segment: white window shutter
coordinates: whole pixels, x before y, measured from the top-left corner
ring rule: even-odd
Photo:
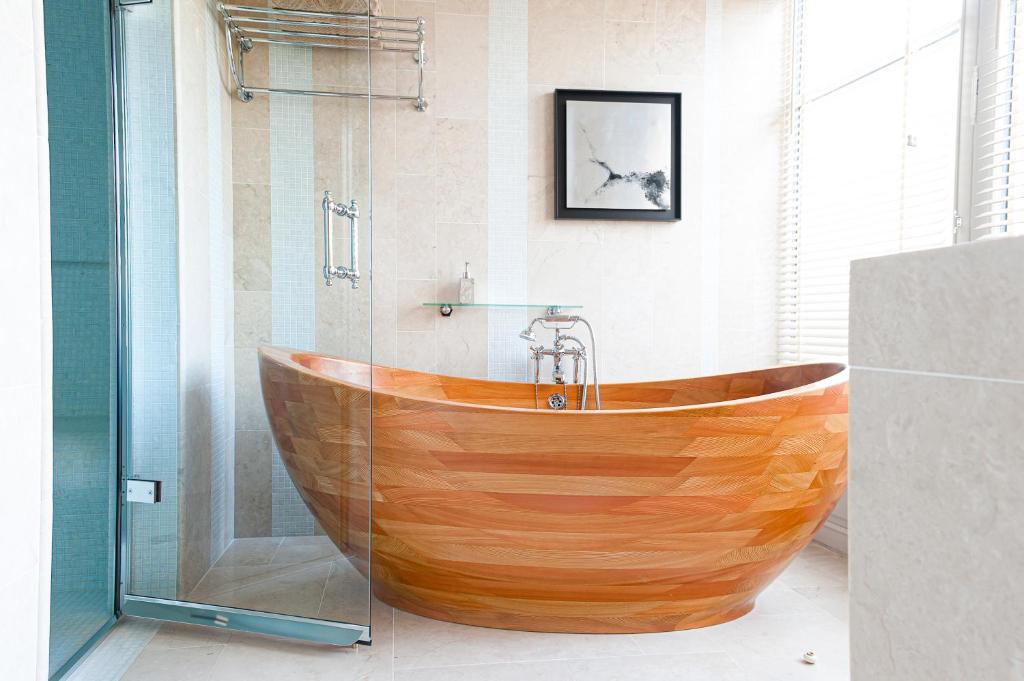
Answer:
[[[950,244],[954,211],[960,46],[960,14],[957,3],[942,1],[892,0],[863,2],[856,0],[795,0],[792,16],[792,77],[788,87],[789,124],[783,163],[783,189],[779,260],[779,355],[782,362],[845,360],[847,353],[849,270],[851,260]],[[871,49],[853,59],[847,47],[873,28],[878,27]]]
[[[1024,49],[1024,37],[1021,33],[1021,9],[1016,0],[997,0],[981,4],[978,32],[978,57],[974,130],[972,179],[971,239],[1020,232],[1024,219],[1024,95],[1024,61],[1020,58]]]

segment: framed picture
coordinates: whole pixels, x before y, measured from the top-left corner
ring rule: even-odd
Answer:
[[[555,94],[555,218],[668,221],[681,219],[680,192],[680,116],[681,94],[671,93],[556,89]]]

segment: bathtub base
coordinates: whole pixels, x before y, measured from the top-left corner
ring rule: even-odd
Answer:
[[[721,624],[740,618],[753,610],[755,604],[753,600],[726,610],[709,612],[705,611],[684,615],[662,616],[625,614],[617,617],[560,616],[556,612],[534,615],[522,615],[492,610],[478,610],[443,608],[402,597],[388,587],[377,582],[374,586],[374,594],[379,600],[398,609],[423,617],[465,625],[499,629],[548,633],[611,634],[653,633],[694,629]]]

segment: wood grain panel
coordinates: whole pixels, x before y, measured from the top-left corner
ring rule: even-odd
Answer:
[[[339,548],[364,575],[370,570],[368,538],[372,535],[374,593],[388,604],[425,616],[472,625],[540,631],[613,633],[679,630],[725,622],[751,611],[756,597],[809,541],[830,513],[846,487],[847,374],[839,364],[810,364],[694,379],[602,386],[602,412],[534,410],[533,385],[457,378],[379,367],[277,348],[261,348],[259,356],[263,397],[281,457],[304,501]]]

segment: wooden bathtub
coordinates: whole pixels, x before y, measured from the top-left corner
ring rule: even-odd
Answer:
[[[807,364],[703,378],[602,386],[602,412],[535,410],[532,384],[465,379],[380,367],[369,365],[321,355],[267,347],[259,351],[262,390],[275,441],[292,480],[321,526],[361,572],[372,575],[374,594],[395,607],[432,618],[480,626],[552,632],[655,632],[700,627],[732,620],[752,610],[756,597],[812,538],[846,488],[847,373],[841,364]],[[542,387],[542,405],[554,386]]]

